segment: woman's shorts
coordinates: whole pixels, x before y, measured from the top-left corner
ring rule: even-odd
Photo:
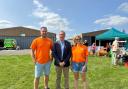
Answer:
[[[72,62],[72,71],[74,72],[78,72],[82,73],[87,72],[87,64],[84,62],[76,63],[78,62]]]

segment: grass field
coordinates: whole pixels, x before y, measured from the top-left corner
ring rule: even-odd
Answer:
[[[123,66],[112,67],[110,64],[110,59],[106,57],[89,57],[88,69],[87,76],[87,80],[89,84],[89,89],[128,89],[128,69],[127,69]],[[33,89],[33,88],[34,66],[29,55],[25,55],[23,56],[0,56],[0,89]],[[51,89],[55,89],[55,70],[54,65],[52,65],[51,70],[49,85]],[[73,89],[73,75],[71,71],[70,72],[70,89]],[[41,80],[40,83],[39,89],[43,89],[43,83]],[[63,81],[64,80],[62,77],[62,85],[64,84]],[[63,87],[62,89],[64,89]]]

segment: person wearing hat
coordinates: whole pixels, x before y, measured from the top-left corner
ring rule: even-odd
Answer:
[[[52,59],[50,55],[52,49],[53,43],[51,39],[47,37],[47,27],[41,27],[40,32],[41,36],[36,38],[33,40],[30,49],[31,47],[31,52],[32,60],[35,66],[35,72],[34,85],[34,89],[38,89],[39,81],[41,76],[44,75],[44,89],[50,89],[48,85],[50,70],[51,62],[52,62],[51,58]]]
[[[119,37],[115,37],[115,39],[112,44],[112,63],[113,65],[117,65],[118,61],[118,60],[117,56],[120,50],[119,49],[119,43],[127,42],[125,41],[119,41]]]
[[[119,38],[117,37],[115,37],[115,39],[112,44],[112,65],[117,65],[117,55],[119,48],[119,43],[118,42]]]

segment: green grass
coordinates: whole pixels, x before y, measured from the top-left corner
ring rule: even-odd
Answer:
[[[128,69],[123,66],[120,66],[114,67],[110,65],[110,58],[104,57],[89,57],[88,69],[87,76],[87,80],[89,85],[89,89],[128,89]],[[23,56],[0,56],[0,89],[33,89],[34,67],[34,64],[32,63],[31,58],[29,55],[25,55]],[[50,78],[49,85],[51,89],[55,89],[55,81],[56,75],[54,66],[52,63]],[[70,70],[70,89],[73,89],[73,74]],[[41,78],[39,89],[43,89],[43,78]],[[64,80],[62,77],[62,85],[64,84]],[[81,82],[80,83],[81,85]]]

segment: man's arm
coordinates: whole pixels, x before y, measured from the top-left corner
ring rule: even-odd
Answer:
[[[50,48],[51,48],[50,53],[50,57],[51,61],[53,61],[53,57],[52,53],[53,45],[54,44],[52,40],[51,39],[51,43]]]
[[[66,62],[69,61],[72,54],[71,48],[71,44],[69,42],[68,47],[69,45],[68,49],[69,47],[68,52],[68,54],[65,60],[64,59],[64,63],[68,63]]]
[[[52,55],[55,59],[58,64],[60,63],[59,59],[57,55],[56,43],[55,43],[52,48]]]
[[[36,59],[35,54],[35,50],[31,49],[31,55],[33,63],[36,64]]]

